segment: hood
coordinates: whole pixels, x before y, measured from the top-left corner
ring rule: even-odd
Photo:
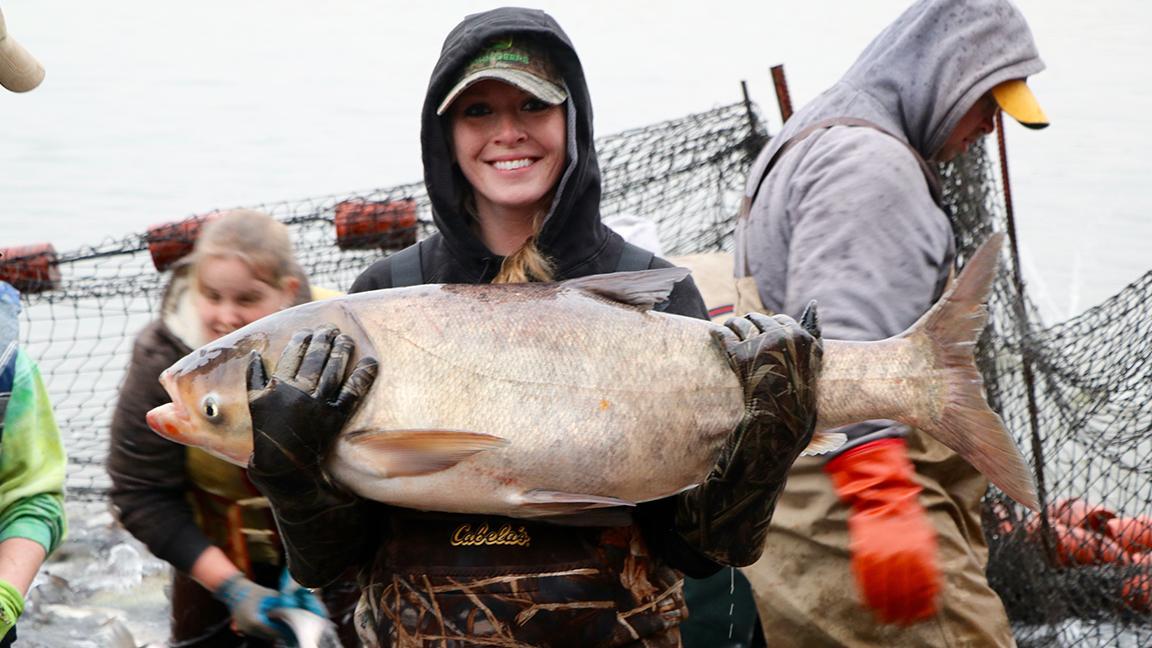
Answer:
[[[478,275],[498,257],[487,248],[470,225],[472,218],[460,206],[468,184],[453,161],[447,138],[448,118],[436,115],[437,107],[456,81],[462,69],[491,38],[508,34],[527,34],[547,44],[553,63],[565,81],[569,96],[564,105],[568,127],[568,160],[550,210],[544,222],[538,241],[540,249],[555,261],[559,275],[584,262],[602,248],[610,235],[600,221],[600,174],[593,141],[592,110],[582,66],[568,37],[550,15],[538,10],[515,8],[500,8],[466,17],[446,38],[438,61],[432,73],[423,107],[421,140],[426,186],[432,207],[434,220],[450,254],[468,273]]]
[[[869,44],[845,75],[833,86],[791,118],[776,141],[777,148],[793,133],[814,122],[833,117],[854,117],[872,121],[905,140],[928,160],[940,148],[963,115],[988,91],[1003,81],[1027,77],[1045,69],[1025,19],[1015,5],[1005,0],[921,0],[908,9]]]
[[[172,274],[161,299],[160,318],[171,333],[189,349],[196,349],[209,342],[202,332],[194,304],[191,274],[191,265],[187,263],[180,263],[173,268]]]

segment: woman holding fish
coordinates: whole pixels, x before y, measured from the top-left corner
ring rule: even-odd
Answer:
[[[771,401],[732,432],[705,484],[685,492],[636,506],[631,512],[600,508],[613,502],[571,493],[535,492],[533,512],[554,514],[569,525],[485,515],[443,514],[393,507],[358,498],[332,482],[321,468],[324,455],[376,375],[376,362],[367,358],[343,381],[353,342],[330,327],[296,334],[268,382],[258,356],[249,379],[254,450],[249,476],[272,503],[293,575],[304,585],[323,586],[351,567],[360,568],[362,593],[357,625],[366,645],[464,644],[614,646],[678,646],[685,612],[681,575],[707,576],[725,565],[755,561],[787,468],[810,440],[815,420],[812,380],[821,359],[814,315],[802,326],[789,319],[756,318],[733,323],[727,349],[750,403]],[[372,266],[355,281],[353,292],[427,283],[460,284],[548,282],[629,270],[667,268],[671,265],[625,242],[600,222],[600,179],[593,139],[591,106],[580,62],[566,35],[548,14],[535,10],[503,8],[468,17],[448,35],[429,85],[421,124],[425,179],[439,233]],[[433,451],[459,442],[460,433],[422,433],[405,451],[412,471],[437,469],[422,464]],[[656,309],[706,319],[703,302],[689,279],[679,283]],[[388,349],[378,350],[382,374],[388,371]],[[452,327],[454,321],[428,321],[428,327]]]
[[[173,565],[171,641],[180,646],[262,646],[291,635],[245,603],[268,601],[267,607],[299,607],[325,615],[324,607],[305,589],[281,597],[281,579],[284,568],[283,549],[275,535],[275,525],[264,501],[242,470],[197,448],[187,448],[153,434],[145,424],[145,413],[170,400],[157,381],[161,371],[193,349],[261,317],[308,299],[310,289],[293,255],[287,228],[262,212],[239,210],[221,215],[204,226],[190,258],[177,269],[163,299],[162,316],[139,333],[112,423],[108,469],[113,482],[112,499],[123,525],[158,557]]]

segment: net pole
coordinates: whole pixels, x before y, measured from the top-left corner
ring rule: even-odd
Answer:
[[[793,114],[793,109],[789,91],[784,71],[784,66],[781,64],[772,67],[771,72],[782,122],[786,122]]]
[[[750,97],[746,80],[741,80],[740,82],[743,99],[743,103],[749,127],[749,135],[746,141],[746,150],[749,156],[755,156],[768,138],[767,128],[763,136],[761,134],[758,121]]]
[[[757,121],[752,106],[748,89],[747,82],[742,79],[740,83],[741,87],[744,107],[749,124],[750,131],[754,136],[757,132]]]
[[[1024,300],[1024,290],[1015,221],[1007,157],[1003,115],[1002,111],[997,111],[995,119],[1001,176],[1004,190],[1006,225],[1012,262],[1012,279],[1016,295],[1013,301],[1018,335],[1020,339],[1021,370],[1026,392],[1034,470],[1037,483],[1037,494],[1040,507],[1041,538],[1044,549],[1051,564],[1056,564],[1056,554],[1053,542],[1053,534],[1047,510],[1047,493],[1045,478],[1045,466],[1040,435],[1035,392],[1035,379],[1026,347],[1031,328]]]

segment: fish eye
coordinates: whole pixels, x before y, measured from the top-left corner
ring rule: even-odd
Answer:
[[[221,418],[221,409],[217,397],[213,394],[209,394],[204,397],[201,404],[201,410],[205,418],[211,422],[218,422]]]

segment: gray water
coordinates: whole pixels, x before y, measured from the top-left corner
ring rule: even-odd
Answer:
[[[49,241],[61,251],[139,232],[148,226],[216,208],[354,191],[420,179],[418,116],[425,84],[445,33],[466,13],[495,6],[487,2],[404,3],[354,0],[323,4],[289,0],[206,1],[187,3],[5,0],[4,9],[11,32],[42,60],[49,73],[43,86],[28,95],[0,94],[0,246]],[[1152,92],[1147,85],[1152,5],[1135,0],[1100,3],[1030,0],[1021,2],[1049,68],[1031,81],[1054,125],[1038,133],[1009,124],[1009,156],[1026,279],[1048,322],[1060,321],[1103,300],[1152,268],[1152,198],[1143,184],[1152,176]],[[746,79],[775,131],[779,126],[768,67],[784,62],[797,106],[834,81],[870,39],[907,4],[896,0],[720,3],[591,1],[539,3],[565,26],[582,55],[595,104],[597,131],[605,134],[739,100],[739,80]]]

